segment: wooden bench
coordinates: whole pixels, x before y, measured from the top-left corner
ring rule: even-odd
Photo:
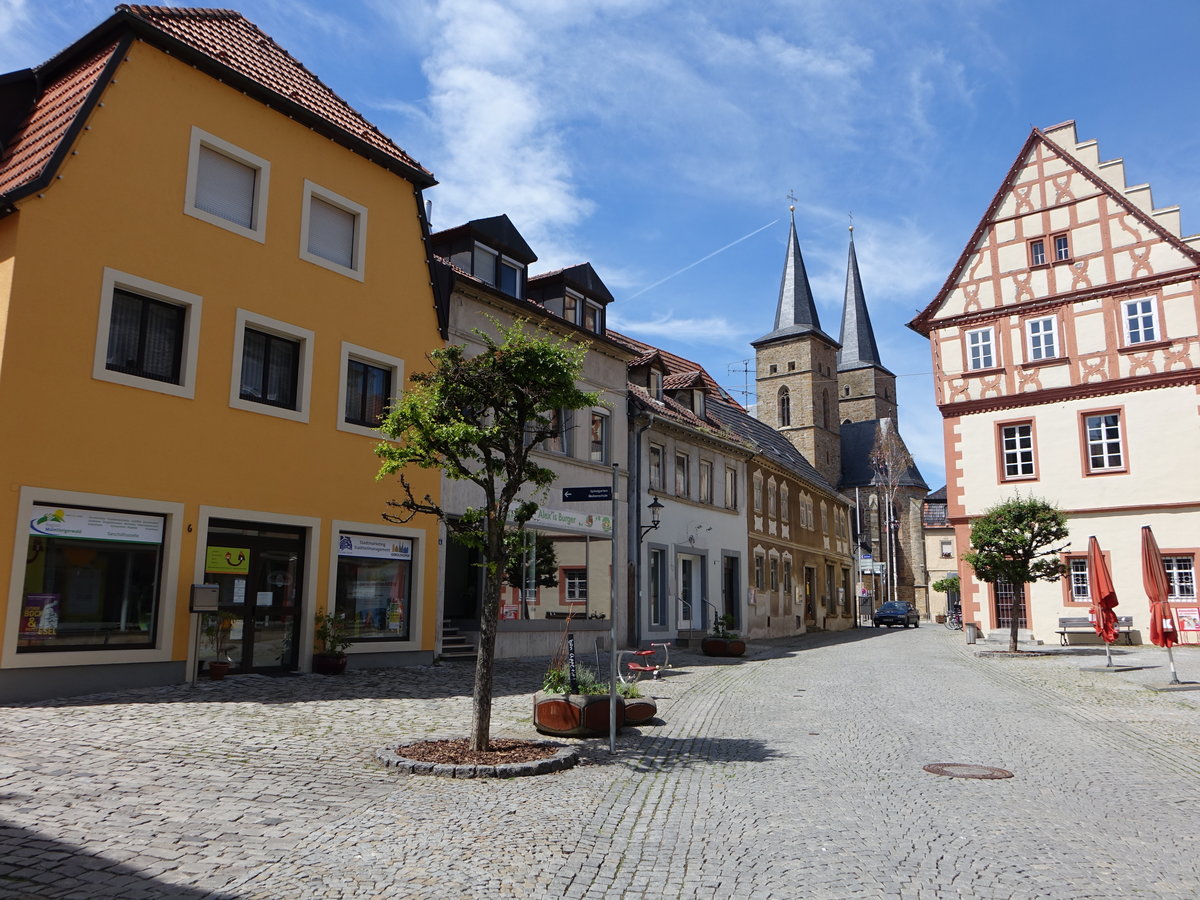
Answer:
[[[1099,636],[1096,632],[1091,620],[1087,615],[1080,617],[1059,617],[1057,633],[1063,646],[1068,646],[1068,635],[1073,633],[1080,634],[1086,633]],[[1133,620],[1132,616],[1118,616],[1116,625],[1118,633],[1124,633],[1127,644],[1132,645],[1132,636]]]

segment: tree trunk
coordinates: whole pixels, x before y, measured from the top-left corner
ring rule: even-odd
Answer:
[[[485,566],[485,583],[480,622],[480,633],[473,698],[470,741],[472,751],[487,751],[490,741],[490,722],[493,692],[493,676],[495,648],[504,563],[503,542],[503,533],[501,524],[499,536],[489,534]]]
[[[1018,652],[1018,633],[1020,620],[1025,610],[1025,589],[1023,584],[1013,586],[1014,592],[1013,605],[1011,611],[1009,652]]]

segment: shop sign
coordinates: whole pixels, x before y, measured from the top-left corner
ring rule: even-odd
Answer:
[[[540,507],[527,524],[528,528],[547,530],[561,530],[591,533],[611,536],[613,531],[612,517],[608,515],[589,514]]]
[[[412,560],[412,540],[343,533],[339,535],[338,555],[347,557],[376,558],[399,560]]]
[[[30,534],[64,538],[93,539],[118,542],[153,544],[162,544],[164,519],[160,517],[121,512],[79,509],[34,505],[30,527]]]
[[[205,572],[219,574],[249,574],[251,550],[243,548],[233,548],[208,546],[206,552]]]

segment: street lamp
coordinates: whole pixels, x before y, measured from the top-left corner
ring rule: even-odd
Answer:
[[[649,532],[658,528],[660,524],[660,515],[661,511],[664,507],[656,496],[648,506],[651,514],[651,524],[641,526],[639,538],[639,544]]]

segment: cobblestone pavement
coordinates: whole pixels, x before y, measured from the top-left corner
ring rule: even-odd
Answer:
[[[915,630],[861,631],[752,645],[748,659],[723,663],[677,652],[678,668],[648,688],[659,700],[661,724],[623,731],[615,757],[604,740],[583,742],[584,765],[549,777],[467,781],[400,775],[372,761],[376,749],[404,739],[465,734],[472,672],[461,665],[274,679],[255,677],[0,708],[0,897],[255,900],[290,898],[612,897],[751,898],[1099,898],[1200,896],[1194,845],[1200,814],[1200,692],[1156,693],[1145,688],[1168,681],[1165,654],[1153,647],[1120,649],[1119,662],[1148,667],[1107,674],[1083,670],[1104,663],[1103,650],[1073,649],[1023,660],[979,655],[959,634],[928,626]],[[531,737],[530,702],[545,661],[501,661],[493,735]],[[942,761],[997,766],[1015,773],[1011,780],[964,780],[926,774],[921,766]],[[1178,649],[1176,655],[1182,679],[1200,682],[1200,650]]]

